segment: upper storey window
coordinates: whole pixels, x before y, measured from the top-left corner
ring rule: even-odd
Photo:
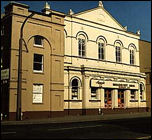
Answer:
[[[98,57],[100,60],[104,60],[105,58],[105,44],[103,40],[101,38],[98,42]]]
[[[130,64],[133,65],[134,63],[134,50],[130,50]]]
[[[116,42],[115,45],[115,50],[116,62],[121,62],[122,61],[121,48],[122,47],[120,43],[118,42]]]
[[[82,35],[80,35],[78,39],[78,53],[80,57],[85,57],[86,55],[86,40],[84,36]]]
[[[34,37],[34,46],[43,47],[43,37],[42,36],[38,36],[38,35]]]
[[[39,54],[34,54],[34,58],[33,67],[33,71],[36,72],[41,72],[39,73],[43,72],[43,55]]]
[[[130,64],[133,65],[135,64],[135,54],[136,50],[137,50],[135,45],[131,43],[129,46],[130,60]]]

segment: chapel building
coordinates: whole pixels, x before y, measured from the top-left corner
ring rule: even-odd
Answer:
[[[127,112],[146,111],[146,99],[145,74],[140,72],[139,55],[139,47],[140,31],[134,33],[127,31],[127,27],[124,27],[118,23],[118,21],[111,16],[105,9],[102,2],[100,1],[98,7],[84,11],[76,14],[70,9],[69,14],[65,18],[65,46],[64,69],[64,108],[66,113],[75,115],[82,114],[86,115],[91,114],[114,113]]]

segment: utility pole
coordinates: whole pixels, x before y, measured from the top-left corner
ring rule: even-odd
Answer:
[[[23,40],[26,46],[26,50],[27,48],[27,46],[23,38],[23,29],[26,22],[26,21],[34,15],[34,13],[33,13],[28,16],[26,18],[23,23],[21,27],[20,33],[19,44],[19,51],[18,66],[18,74],[17,89],[17,105],[16,116],[16,120],[19,120],[17,121],[21,120],[21,98],[22,84],[22,42]]]

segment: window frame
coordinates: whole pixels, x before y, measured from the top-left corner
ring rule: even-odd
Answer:
[[[34,53],[33,58],[33,72],[38,73],[43,73],[44,71],[44,55],[40,54]],[[35,62],[35,58],[34,57],[35,55],[39,55],[42,56],[42,61],[40,62]],[[40,64],[41,66],[41,70],[35,70],[34,68],[34,64]]]
[[[117,63],[121,63],[122,62],[121,53],[121,46],[116,46],[115,50],[116,60]],[[119,48],[119,49],[118,50],[118,48]]]
[[[105,43],[102,42],[98,42],[98,59],[101,60],[105,60]]]
[[[79,37],[78,40],[78,53],[79,57],[86,57],[86,39],[84,38]]]
[[[97,100],[99,98],[97,96],[98,92],[98,88],[96,87],[91,87],[91,100]],[[94,90],[96,91],[93,91]]]
[[[141,101],[145,100],[144,95],[144,86],[141,82],[140,84],[140,92],[139,97],[140,95],[140,101]]]
[[[130,100],[136,100],[136,90],[131,90],[130,93]]]
[[[79,86],[79,80],[77,78],[73,78],[75,79],[72,79],[71,84],[71,99],[74,100],[78,100],[79,98],[79,91],[80,93]],[[77,85],[74,86],[72,82],[75,80],[77,80]]]
[[[40,47],[41,49],[44,45],[44,38],[41,36],[37,35],[37,36],[34,36],[34,46],[36,47]],[[35,40],[38,36],[39,38],[40,40],[41,38],[41,44],[36,44],[36,40]]]
[[[33,93],[32,97],[33,95],[32,102],[34,104],[42,104],[43,102],[43,97],[44,89],[44,85],[42,84],[34,83],[33,86],[33,90],[32,95]],[[35,92],[34,90],[34,86],[38,85],[36,86],[42,86],[41,89],[42,87],[41,92],[37,92],[39,91]],[[41,96],[41,100],[39,101],[35,101],[34,99],[36,95],[41,95],[40,98]]]
[[[135,51],[131,49],[130,52],[130,65],[134,65],[135,63]]]

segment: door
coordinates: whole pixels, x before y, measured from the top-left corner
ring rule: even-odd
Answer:
[[[118,107],[120,108],[124,108],[124,90],[118,90]]]
[[[105,108],[112,108],[112,90],[110,89],[105,89],[105,94],[104,95],[105,101],[104,99],[105,103]]]
[[[9,114],[9,90],[8,85],[9,87],[8,80],[7,82],[5,81],[7,83],[3,83],[3,81],[1,81],[1,114],[2,112],[1,116],[2,114],[1,118],[2,117],[1,119],[6,120],[8,120]]]

